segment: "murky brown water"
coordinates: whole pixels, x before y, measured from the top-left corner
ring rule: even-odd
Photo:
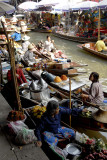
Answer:
[[[85,82],[86,84],[90,85],[89,79],[88,78],[90,73],[94,71],[99,73],[100,75],[100,82],[101,82],[103,86],[103,90],[107,92],[107,60],[99,58],[99,57],[92,55],[89,54],[89,53],[78,48],[77,45],[80,43],[76,43],[71,41],[65,40],[55,37],[51,34],[51,39],[54,39],[55,43],[57,48],[61,50],[73,61],[84,64],[86,64],[89,66],[82,67],[80,71],[84,71],[88,72],[82,75],[77,77],[77,79],[78,79]],[[36,44],[41,40],[45,41],[48,34],[46,33],[31,32],[27,34],[31,37],[30,41]],[[106,141],[107,143],[107,132],[103,133],[101,132],[91,131],[83,129],[79,129],[79,131],[83,132],[92,137],[94,136],[98,138],[102,137],[104,141]]]
[[[84,74],[80,75],[82,76],[78,76],[78,79],[83,81],[87,84],[90,85],[89,79],[88,78],[90,73],[94,71],[99,73],[100,75],[100,82],[101,82],[103,86],[103,90],[106,91],[107,91],[107,60],[103,59],[102,59],[99,57],[89,54],[89,53],[78,48],[77,45],[80,43],[76,43],[71,41],[61,39],[56,37],[51,34],[49,35],[51,35],[51,39],[54,39],[55,41],[56,46],[57,48],[62,50],[72,61],[75,61],[79,63],[85,64],[89,65],[85,67],[82,67],[80,71],[85,71],[88,73]],[[28,34],[32,37],[31,40],[32,42],[36,43],[41,40],[45,41],[48,34],[46,33],[31,32]]]

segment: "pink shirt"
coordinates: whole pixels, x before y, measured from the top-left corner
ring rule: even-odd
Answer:
[[[102,85],[98,82],[94,82],[92,85],[91,92],[89,95],[89,98],[92,103],[98,104],[103,102],[104,98],[102,89]]]

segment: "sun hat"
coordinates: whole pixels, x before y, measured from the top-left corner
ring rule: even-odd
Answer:
[[[28,48],[29,50],[34,49],[34,46],[31,44],[29,44]]]
[[[25,35],[26,36],[22,37],[22,40],[25,41],[29,40],[31,38],[29,36]]]
[[[25,26],[26,25],[25,22],[21,22],[21,26]]]
[[[101,106],[100,105],[99,110],[92,114],[92,117],[97,121],[103,123],[107,123],[107,106]]]
[[[20,33],[20,29],[19,28],[15,28],[15,31],[18,33]]]

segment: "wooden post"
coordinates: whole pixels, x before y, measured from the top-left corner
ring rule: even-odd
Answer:
[[[100,40],[100,9],[99,7],[99,12],[98,25],[98,40]]]
[[[70,107],[71,110],[71,77],[69,77],[69,90],[70,92],[69,97],[69,101],[70,105],[69,103]],[[71,126],[71,114],[69,118],[70,124],[70,128]]]
[[[17,79],[15,65],[15,60],[14,47],[14,43],[11,39],[11,42],[8,37],[8,34],[7,33],[3,22],[1,22],[4,30],[4,32],[6,36],[8,44],[8,48],[10,59],[12,73],[13,81],[15,92],[16,98],[18,109],[18,110],[22,111],[21,101],[20,100],[19,91]]]

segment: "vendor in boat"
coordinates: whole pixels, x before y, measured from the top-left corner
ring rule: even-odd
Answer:
[[[65,138],[70,139],[74,138],[75,134],[74,130],[70,129],[71,128],[62,127],[60,124],[61,118],[61,114],[66,114],[70,115],[71,114],[71,110],[67,109],[59,109],[59,105],[57,101],[52,100],[48,102],[46,111],[43,115],[41,119],[41,121],[39,125],[37,126],[36,131],[36,135],[38,140],[37,141],[37,146],[41,147],[42,145],[41,132],[43,137],[43,138],[48,144],[52,146],[56,146],[60,140],[61,139]]]
[[[20,29],[16,28],[15,31],[11,36],[11,38],[15,39],[13,40],[16,41],[20,41],[21,40],[21,36]]]
[[[107,45],[106,47],[105,42],[107,42],[107,37],[102,35],[100,40],[97,41],[94,48],[96,50],[99,52],[107,52]]]
[[[4,59],[8,61],[9,59],[9,53],[7,47],[7,45],[4,45],[2,48],[0,45],[1,55],[3,58],[6,58]]]
[[[90,87],[90,88],[85,91],[85,95],[84,93],[81,94],[81,98],[82,97],[85,102],[86,100],[92,102],[90,103],[98,104],[102,104],[104,99],[102,88],[102,86],[99,82],[99,74],[96,72],[92,72],[89,77],[89,80],[93,82],[92,83]]]
[[[18,84],[19,85],[20,85],[24,83],[27,83],[27,81],[24,75],[22,70],[19,66],[18,62],[16,60],[15,63],[16,73]],[[7,78],[9,82],[13,79],[12,78],[11,70],[8,70],[7,77]]]
[[[22,51],[26,52],[28,50],[28,46],[30,45],[29,39],[31,38],[29,36],[25,35],[26,36],[22,37]]]
[[[38,26],[38,29],[43,29],[43,25],[42,21],[41,21]]]
[[[28,47],[28,49],[25,53],[23,58],[26,63],[27,61],[28,65],[30,62],[35,62],[35,57],[34,59],[33,53],[34,45],[33,44],[29,44]]]
[[[51,37],[49,36],[47,36],[47,39],[44,44],[44,49],[47,50],[47,53],[51,52],[52,46]]]

